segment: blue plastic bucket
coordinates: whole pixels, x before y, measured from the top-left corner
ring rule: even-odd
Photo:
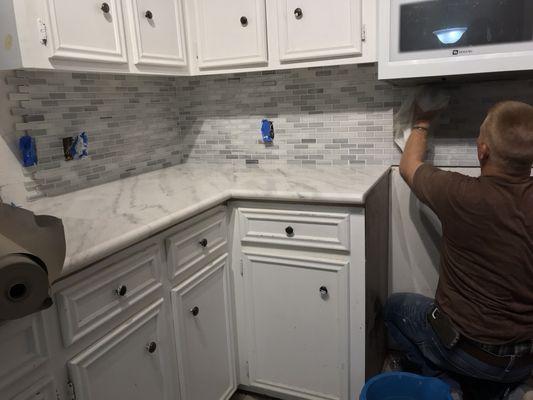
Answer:
[[[391,372],[378,375],[369,380],[365,385],[360,395],[360,400],[452,400],[449,385],[439,379],[420,376],[415,374],[399,372]]]

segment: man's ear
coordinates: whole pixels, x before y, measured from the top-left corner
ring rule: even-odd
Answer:
[[[484,141],[478,140],[477,145],[478,161],[479,159],[480,164],[483,164],[488,161],[490,154],[490,150],[488,146]]]

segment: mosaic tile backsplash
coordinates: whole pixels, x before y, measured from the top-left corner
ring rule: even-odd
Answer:
[[[398,164],[401,154],[392,140],[393,114],[413,87],[399,87],[377,80],[377,69],[375,65],[359,65],[259,73],[213,76],[177,80],[180,115],[180,139],[183,145],[184,161],[205,162],[316,164]],[[429,159],[440,166],[478,166],[475,141],[486,112],[491,105],[501,100],[512,99],[533,103],[533,80],[517,80],[495,81],[444,85],[451,93],[450,107],[435,122],[433,139],[430,144]],[[274,121],[276,136],[273,147],[260,143],[259,127],[261,119],[266,117]]]
[[[178,105],[174,77],[149,77],[85,73],[64,73],[33,71],[17,71],[14,77],[6,77],[8,83],[17,89],[9,96],[19,104],[11,111],[23,120],[15,125],[18,135],[26,133],[35,137],[39,162],[38,166],[27,168],[31,178],[26,187],[33,197],[41,195],[53,195],[180,163],[181,155],[178,134]],[[64,161],[62,138],[76,135],[84,131],[89,135],[89,158],[82,160]]]
[[[29,178],[26,184],[29,196],[53,195],[184,162],[208,163],[318,165],[343,164],[398,164],[400,153],[392,141],[393,114],[403,99],[412,89],[378,81],[376,65],[362,65],[195,77],[152,77],[82,73],[67,73],[32,71],[17,71],[15,75],[7,78],[13,89],[10,98],[16,103],[11,112],[23,120],[16,125],[16,134],[20,136],[26,132],[36,138],[40,164],[26,172]],[[522,79],[450,85],[452,99],[449,109],[442,114],[436,123],[429,158],[438,165],[447,166],[476,166],[475,139],[486,110],[495,102],[506,99],[515,99],[533,103],[533,80]],[[89,133],[89,158],[81,161],[64,161],[61,138],[83,132]],[[275,138],[271,146],[260,142],[260,124],[264,117],[274,122]]]

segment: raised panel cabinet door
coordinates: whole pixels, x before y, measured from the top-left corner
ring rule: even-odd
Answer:
[[[133,14],[131,19],[134,41],[134,62],[138,65],[150,65],[168,67],[182,67],[187,65],[187,60],[185,44],[185,36],[182,1],[178,0],[130,0]]]
[[[178,357],[178,364],[181,395],[181,400],[196,400],[203,399],[218,400],[229,399],[236,389],[236,373],[235,368],[231,305],[230,298],[229,272],[226,255],[217,260],[189,279],[172,290],[172,297]]]
[[[250,386],[300,398],[321,400],[328,399],[348,399],[349,349],[348,322],[348,260],[309,259],[303,256],[279,256],[245,252],[243,261],[244,301],[246,312],[246,343]]]
[[[52,59],[59,59],[113,63],[127,63],[127,57],[123,21],[122,5],[121,0],[47,0],[48,4],[53,51]]]
[[[266,17],[265,12],[265,0],[194,0],[197,38],[198,65],[200,69],[245,65],[263,65],[267,63]]]
[[[171,352],[168,328],[163,310],[163,298],[152,304],[110,333],[70,360],[67,365],[70,378],[73,384],[77,400],[113,400],[122,399],[135,400],[158,399],[170,400],[172,396],[168,377],[173,378],[172,368],[169,359]]]
[[[314,59],[355,56],[361,55],[362,49],[361,43],[362,11],[362,5],[361,0],[302,1],[294,0],[277,0],[280,61],[285,62]]]
[[[42,313],[34,313],[23,318],[10,321],[0,322],[0,399],[5,399],[9,387],[20,382],[27,383],[29,377],[33,377],[38,369],[42,369],[47,361],[48,357],[48,352],[43,320]]]

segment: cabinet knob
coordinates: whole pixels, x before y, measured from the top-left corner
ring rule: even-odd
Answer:
[[[242,16],[240,19],[240,22],[243,27],[246,27],[248,24],[248,20],[246,16]]]
[[[157,346],[156,342],[153,342],[153,341],[149,343],[148,344],[146,347],[147,351],[152,354],[153,353],[156,351],[157,347]]]
[[[126,295],[127,291],[127,286],[125,285],[120,285],[116,290],[115,292],[118,296],[122,297]]]
[[[285,229],[286,234],[289,238],[290,237],[294,236],[294,230],[292,226],[287,226]]]
[[[297,8],[294,10],[294,14],[295,18],[299,20],[300,19],[303,17],[303,12],[301,8]]]
[[[101,6],[101,10],[106,14],[110,12],[110,7],[108,3],[104,2]]]
[[[326,297],[328,296],[328,290],[326,286],[321,286],[319,290],[321,297],[325,298]]]
[[[205,239],[203,239],[199,242],[200,246],[205,247],[203,248],[207,247],[208,243],[207,239],[203,238]]]
[[[190,308],[190,313],[194,316],[196,317],[199,313],[199,307],[196,306],[191,309]]]
[[[147,10],[145,14],[145,17],[150,20],[153,18],[153,13],[149,10]]]

